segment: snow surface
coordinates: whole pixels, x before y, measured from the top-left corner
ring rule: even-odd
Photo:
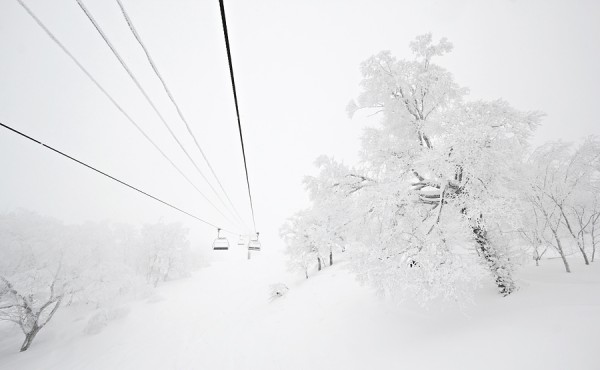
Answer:
[[[519,275],[521,290],[506,299],[498,296],[491,285],[482,287],[477,293],[474,303],[463,309],[434,307],[426,312],[407,302],[396,303],[380,298],[368,288],[358,284],[342,262],[306,280],[301,276],[285,273],[282,261],[261,256],[248,262],[239,254],[232,258],[222,258],[197,272],[190,278],[170,282],[158,287],[153,297],[102,311],[90,312],[71,307],[62,309],[40,334],[26,353],[17,352],[23,337],[17,327],[4,323],[0,324],[0,369],[312,369],[600,369],[597,351],[600,325],[600,262],[587,267],[573,259],[574,272],[569,275],[563,272],[560,260],[545,260],[540,267],[525,267]],[[290,289],[283,297],[271,299],[269,289],[275,283],[285,283]]]

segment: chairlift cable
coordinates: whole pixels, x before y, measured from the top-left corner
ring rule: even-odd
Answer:
[[[183,172],[160,148],[145,132],[136,122],[118,103],[91,74],[79,61],[56,37],[22,0],[16,0],[50,38],[78,67],[126,118],[137,130],[170,164],[210,205],[222,216],[230,222],[231,222],[228,218]]]
[[[223,0],[219,0],[221,17],[225,41],[231,80],[238,126],[241,146],[244,164],[245,174],[251,210],[254,231],[256,234],[256,227],[254,211],[250,187],[245,150],[240,117],[238,101],[235,83],[233,67],[226,20],[224,4]]]
[[[215,194],[223,206],[227,209],[229,209],[217,191],[182,144],[173,131],[147,93],[123,59],[95,19],[84,4],[82,0],[76,0],[76,1],[86,16],[88,18],[124,69],[152,108],[172,137],[177,143],[179,147],[184,153],[204,180]],[[226,218],[231,222],[236,223],[227,217]]]
[[[126,21],[131,32],[143,50],[149,63],[158,79],[161,83],[167,95],[174,106],[180,118],[183,122],[187,130],[211,172],[229,204],[232,208],[236,217],[245,225],[245,223],[234,205],[211,164],[196,137],[191,129],[189,124],[183,113],[154,62],[147,48],[142,40],[133,23],[121,1],[122,0],[116,0],[120,8],[122,14]]]
[[[205,224],[230,233],[235,234],[234,232],[220,227],[212,223],[194,215],[175,206],[134,186],[88,164],[49,145],[45,144],[38,140],[15,129],[1,122],[0,125],[12,132],[17,134],[54,152],[104,176],[144,195],[150,198],[197,220]]]

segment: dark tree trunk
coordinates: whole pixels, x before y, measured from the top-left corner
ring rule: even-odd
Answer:
[[[36,324],[34,324],[34,326],[31,331],[27,333],[24,341],[20,349],[20,352],[23,352],[27,350],[33,341],[35,337],[41,328]]]
[[[515,283],[512,277],[512,273],[508,259],[503,258],[498,252],[490,243],[487,236],[487,232],[483,223],[483,215],[479,214],[478,222],[473,222],[473,220],[469,218],[471,222],[471,227],[477,246],[477,252],[485,261],[493,276],[500,293],[504,296],[506,296],[514,292],[517,288]],[[467,214],[467,208],[462,208],[461,213],[466,216]]]
[[[329,257],[329,266],[332,266],[333,264],[333,255],[332,250],[330,250]]]
[[[319,257],[317,257],[318,263],[318,271],[321,271],[322,269],[322,265],[321,258]]]
[[[492,273],[499,291],[502,295],[506,296],[512,293],[516,290],[516,286],[512,278],[512,274],[507,262],[502,257],[490,244],[487,237],[487,233],[483,227],[479,226],[473,226],[472,228],[479,251],[481,255],[485,260],[488,267]]]

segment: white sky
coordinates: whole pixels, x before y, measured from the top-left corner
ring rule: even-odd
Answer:
[[[359,62],[386,48],[399,58],[410,58],[408,43],[417,35],[432,31],[434,38],[447,37],[455,46],[453,53],[437,61],[453,73],[458,83],[471,89],[470,99],[505,99],[519,109],[544,111],[547,115],[535,139],[536,145],[546,140],[575,140],[587,134],[600,134],[595,108],[600,94],[600,1],[568,0],[342,1],[226,0],[226,9],[258,228],[266,248],[279,245],[277,231],[284,219],[307,203],[301,182],[304,175],[315,172],[312,163],[319,154],[329,154],[350,163],[356,160],[361,131],[368,119],[347,119],[344,106],[359,93]],[[13,0],[0,0],[0,120],[180,207],[216,223],[226,224],[141,136]],[[248,201],[217,0],[122,0],[237,208],[250,223]],[[22,207],[71,222],[106,219],[130,223],[180,220],[193,229],[193,240],[208,245],[215,231],[4,130],[0,130],[0,213]],[[210,192],[163,127],[74,0],[24,0],[42,20],[136,120],[206,193]],[[115,0],[83,0],[199,163],[200,157],[121,16]]]

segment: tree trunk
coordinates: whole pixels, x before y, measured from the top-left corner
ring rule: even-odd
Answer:
[[[308,274],[308,270],[306,267],[305,270],[304,269],[306,279],[310,278],[309,277]]]
[[[25,339],[20,349],[20,352],[23,352],[27,350],[33,341],[35,337],[41,328],[36,324],[34,324],[34,325],[31,331],[30,331],[26,334]]]
[[[318,263],[318,271],[321,271],[322,267],[321,258],[319,257],[317,257]]]
[[[557,248],[558,250],[564,265],[567,273],[571,273],[570,268],[568,262],[564,253],[560,239],[557,234],[555,230],[550,227],[554,237],[557,244]]]
[[[587,255],[585,252],[585,246],[581,244],[580,238],[575,234],[567,217],[563,207],[562,205],[555,202],[559,208],[565,224],[566,225],[569,232],[573,238],[576,242],[578,247],[582,254],[586,265],[590,265],[588,260]],[[583,230],[581,230],[582,239],[583,237]]]
[[[333,254],[331,249],[330,248],[329,259],[329,266],[332,266],[333,264]]]
[[[506,296],[516,291],[517,287],[515,282],[512,277],[512,272],[510,266],[510,262],[507,258],[503,258],[498,252],[490,243],[487,237],[487,232],[483,223],[483,215],[479,214],[478,223],[469,218],[471,225],[471,229],[474,235],[477,246],[477,252],[485,261],[493,276],[500,293],[504,296]],[[464,215],[467,215],[467,208],[463,208],[460,212]]]
[[[578,245],[584,259],[585,264],[588,265],[589,265],[589,262],[588,257],[585,251],[579,244],[578,242]]]
[[[505,261],[490,244],[487,238],[487,232],[480,226],[473,226],[472,230],[475,236],[475,240],[481,253],[493,275],[499,291],[502,295],[506,296],[512,293],[516,290],[516,285],[512,277],[511,270],[508,261]]]
[[[583,231],[580,233],[580,237],[579,237],[576,239],[577,245],[579,249],[582,254],[584,261],[586,265],[589,265],[589,260],[586,252],[585,251],[585,237]]]
[[[594,224],[592,224],[591,235],[592,241],[591,239],[592,245],[592,251],[591,262],[594,262],[596,248],[596,244],[594,230]]]
[[[561,250],[560,255],[562,260],[565,267],[567,273],[571,273],[569,265],[563,252]]]

